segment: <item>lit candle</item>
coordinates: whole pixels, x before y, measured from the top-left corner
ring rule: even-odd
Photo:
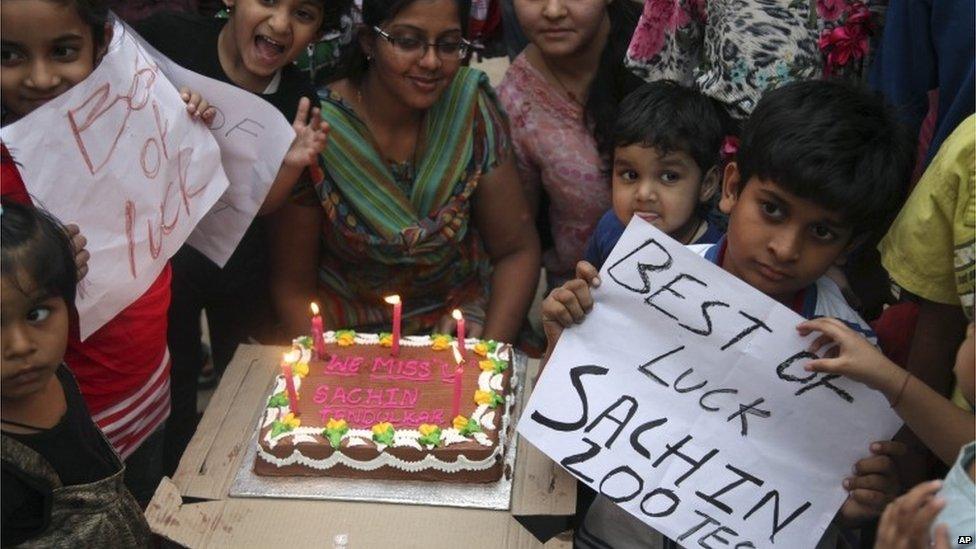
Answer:
[[[286,387],[286,391],[289,401],[289,406],[290,412],[297,416],[299,415],[298,406],[299,397],[294,384],[292,366],[297,362],[301,355],[300,351],[295,349],[284,354],[282,364],[282,371]]]
[[[385,301],[389,304],[393,305],[392,343],[391,350],[391,356],[398,356],[400,343],[401,331],[402,304],[399,295],[390,295],[385,298]]]
[[[311,325],[311,329],[313,341],[313,348],[318,359],[324,360],[326,354],[324,336],[324,327],[322,318],[319,313],[319,306],[313,301],[310,306],[312,314]]]
[[[462,357],[466,353],[465,342],[465,322],[462,314],[459,309],[454,309],[452,313],[453,318],[456,320],[457,326],[457,340],[459,349]]]
[[[460,413],[461,389],[461,385],[464,367],[464,360],[459,351],[458,346],[453,349],[457,365],[454,376],[454,381],[451,419],[457,417]]]

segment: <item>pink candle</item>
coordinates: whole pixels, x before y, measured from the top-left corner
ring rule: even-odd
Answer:
[[[464,360],[456,346],[454,352],[457,365],[454,376],[454,380],[452,408],[452,412],[451,416],[452,420],[460,414],[460,407],[462,387],[461,389],[464,367]]]
[[[282,365],[282,373],[285,380],[286,391],[289,401],[289,409],[295,416],[299,416],[298,405],[298,401],[299,397],[294,384],[292,365],[298,360],[299,354],[296,350],[284,354]]]
[[[385,301],[393,306],[392,342],[391,351],[391,356],[398,356],[400,343],[401,331],[402,303],[398,295],[386,296]]]
[[[311,333],[313,341],[313,348],[318,359],[324,360],[326,355],[324,336],[324,327],[322,318],[319,313],[319,309],[316,303],[312,302],[310,307],[312,312],[311,327]]]
[[[459,309],[454,309],[452,313],[453,318],[457,321],[457,337],[458,347],[462,357],[466,354],[465,341],[465,322],[462,314]]]

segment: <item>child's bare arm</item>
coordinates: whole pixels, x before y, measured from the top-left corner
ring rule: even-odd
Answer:
[[[890,361],[868,341],[836,319],[821,318],[799,324],[798,330],[804,335],[813,331],[822,332],[821,336],[810,347],[810,352],[815,352],[827,344],[837,345],[826,357],[809,362],[805,368],[809,371],[841,374],[882,392],[909,427],[946,465],[954,462],[962,446],[971,441],[976,422],[973,416],[962,410],[916,378]]]
[[[329,125],[322,120],[319,106],[312,108],[309,98],[302,97],[299,103],[292,126],[295,131],[295,138],[285,156],[274,181],[258,213],[262,215],[275,211],[283,204],[307,167],[317,168],[318,157],[325,149]]]

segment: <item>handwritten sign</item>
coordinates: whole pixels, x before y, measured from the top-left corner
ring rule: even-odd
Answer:
[[[257,95],[237,87],[199,74],[183,68],[149,45],[127,26],[125,32],[133,36],[149,54],[166,77],[178,88],[185,86],[200,93],[218,111],[210,129],[220,148],[222,165],[231,184],[213,208],[200,222],[187,242],[220,266],[224,265],[233,253],[260,208],[274,181],[283,159],[295,136],[294,129],[279,110]]]
[[[850,380],[803,370],[809,338],[799,338],[794,327],[804,319],[676,242],[642,220],[634,218],[601,271],[602,286],[594,290],[595,307],[582,324],[565,330],[520,420],[518,430],[539,449],[580,479],[650,526],[686,546],[698,546],[699,540],[713,536],[726,540],[729,547],[814,547],[847,496],[841,484],[857,460],[866,456],[869,442],[891,438],[901,423],[880,394]]]
[[[117,25],[107,54],[89,77],[65,93],[0,131],[0,136],[18,161],[25,185],[37,205],[48,210],[65,223],[77,223],[88,240],[89,271],[79,290],[77,302],[81,338],[86,338],[146,291],[206,212],[215,204],[230,184],[221,166],[218,145],[204,125],[190,118],[176,88],[165,79],[158,66],[134,40]]]

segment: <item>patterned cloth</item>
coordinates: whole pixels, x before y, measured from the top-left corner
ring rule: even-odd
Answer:
[[[319,269],[319,297],[328,326],[364,328],[388,324],[393,313],[382,297],[396,293],[404,300],[404,332],[430,330],[442,315],[459,306],[472,321],[483,322],[487,302],[490,262],[471,220],[471,199],[481,179],[506,157],[509,146],[506,122],[485,75],[479,71],[462,67],[439,99],[427,112],[413,167],[391,166],[375,148],[375,141],[361,118],[333,90],[323,89],[322,116],[332,126],[324,155],[325,179],[315,187],[316,198],[326,215]]]
[[[976,115],[971,115],[947,138],[922,177],[879,247],[882,254],[882,263],[898,286],[922,298],[939,303],[961,305],[967,317],[972,321],[976,278],[976,169],[973,164],[976,153]]]
[[[827,74],[858,78],[868,63],[869,39],[876,34],[886,0],[867,0],[863,2],[842,0],[645,0],[643,13],[631,41],[625,63],[639,76],[649,82],[661,79],[673,79],[687,86],[696,85],[704,93],[725,103],[737,119],[747,117],[765,91],[794,80],[815,79]]]
[[[555,288],[574,276],[575,265],[583,256],[586,244],[602,215],[611,205],[611,187],[605,164],[598,154],[596,141],[586,126],[582,107],[568,99],[563,91],[552,86],[538,70],[521,53],[508,69],[498,91],[500,101],[510,116],[512,129],[512,140],[521,182],[528,195],[539,196],[544,191],[550,200],[549,217],[554,246],[544,252],[543,263],[547,273],[548,288]]]

